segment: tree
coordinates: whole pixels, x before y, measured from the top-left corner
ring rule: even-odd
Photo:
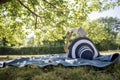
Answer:
[[[107,17],[105,18],[101,18],[97,20],[101,23],[103,23],[109,26],[109,28],[110,32],[111,32],[117,35],[118,32],[119,34],[120,30],[120,19],[111,17]]]
[[[119,45],[119,41],[118,43],[119,39],[120,25],[120,19],[116,18],[108,17],[104,18],[102,18],[98,19],[99,22],[106,25],[107,27],[108,25],[108,29],[107,29],[109,34],[112,34],[114,36],[112,37],[111,38],[111,43],[116,44],[117,42],[117,45]],[[119,47],[120,46],[118,46],[118,47]]]
[[[95,11],[101,11],[107,9],[108,9],[117,5],[119,5],[119,1],[115,1],[103,0],[102,1],[96,0],[80,0],[82,1],[76,0],[35,0],[4,0],[0,1],[1,6],[0,7],[0,22],[1,20],[0,27],[1,27],[0,38],[1,42],[5,38],[8,44],[12,44],[16,45],[20,43],[24,44],[25,37],[29,30],[34,31],[34,33],[36,36],[34,40],[35,42],[35,44],[42,43],[42,41],[46,40],[54,41],[59,39],[63,39],[63,37],[65,37],[67,33],[67,29],[70,28],[80,27],[84,21],[86,21],[87,16],[90,12]]]
[[[93,40],[96,44],[100,43],[105,40],[112,38],[111,37],[110,33],[108,33],[108,26],[107,26],[104,24],[99,23],[96,19],[95,21],[85,23],[84,26],[88,33],[88,38],[89,36],[92,40],[93,38]]]
[[[95,43],[95,45],[96,43],[98,47],[99,45],[99,48],[108,49],[108,50],[111,49],[115,49],[116,41],[116,39],[118,43],[119,40],[117,38],[119,31],[120,33],[119,26],[120,20],[117,18],[107,17],[105,18],[100,18],[96,20],[91,21],[87,21],[85,22],[83,27],[85,27],[88,32],[88,37],[90,37]]]

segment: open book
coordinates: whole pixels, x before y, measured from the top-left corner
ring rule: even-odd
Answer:
[[[80,35],[82,37],[86,37],[87,36],[87,32],[82,28],[81,27],[77,29],[75,29],[72,31],[74,35],[75,33],[76,35],[76,33]]]

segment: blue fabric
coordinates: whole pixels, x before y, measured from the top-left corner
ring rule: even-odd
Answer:
[[[56,54],[52,55],[48,55],[36,58],[21,58],[13,60],[5,61],[1,61],[0,63],[0,67],[9,66],[23,67],[29,65],[36,65],[40,67],[44,67],[50,65],[56,66],[60,64],[62,64],[64,66],[92,66],[100,68],[106,67],[110,65],[118,62],[120,57],[119,54],[108,55],[97,57],[96,58],[92,60],[78,58],[72,59],[74,58],[70,58],[66,57],[69,55],[63,54]]]

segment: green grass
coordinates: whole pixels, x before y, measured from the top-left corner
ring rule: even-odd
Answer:
[[[120,61],[119,63],[112,65],[106,68],[102,69],[95,68],[91,66],[75,67],[64,67],[60,65],[55,67],[54,66],[50,66],[43,68],[42,68],[35,66],[31,66],[33,65],[26,67],[19,68],[17,67],[10,67],[0,68],[0,80],[119,80],[120,78]]]
[[[10,66],[8,67],[0,68],[0,80],[120,80],[120,61],[119,63],[112,65],[103,69],[99,69],[91,66],[75,67],[65,67],[60,65],[55,67],[54,66],[50,66],[43,68],[38,67],[36,66],[30,65],[26,67],[20,67],[22,68],[16,67],[10,67]],[[9,58],[1,58],[1,60],[6,60]],[[108,54],[108,52],[101,52],[103,53]],[[112,52],[110,50],[110,53],[115,53],[114,51]]]

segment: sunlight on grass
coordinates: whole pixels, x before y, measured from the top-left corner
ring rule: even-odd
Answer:
[[[107,55],[116,53],[120,53],[120,50],[110,50],[106,51],[100,51],[100,54],[103,55]]]

